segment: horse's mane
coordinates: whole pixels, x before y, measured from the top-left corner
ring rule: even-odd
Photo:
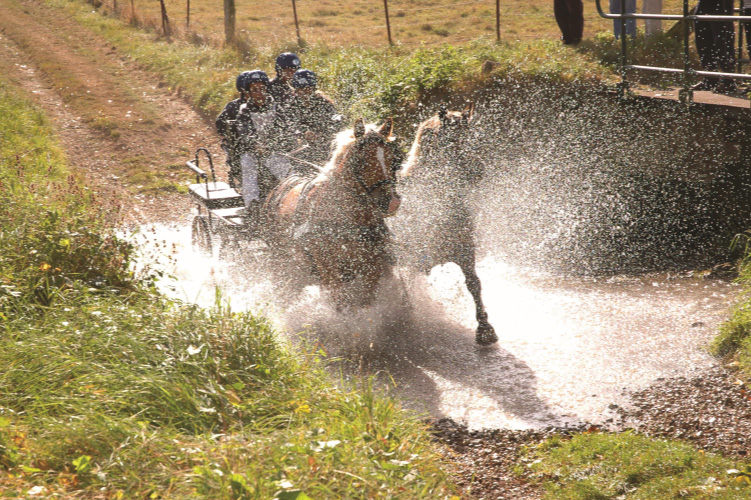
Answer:
[[[332,148],[334,152],[328,162],[323,167],[322,172],[325,174],[334,170],[335,166],[339,163],[340,156],[346,152],[350,146],[356,142],[356,140],[353,128],[338,132],[332,142]],[[378,124],[373,123],[365,125],[365,135],[372,132],[376,132],[379,128]],[[391,136],[386,140],[391,141],[395,140],[395,136]]]
[[[437,130],[441,125],[440,118],[436,115],[422,122],[417,129],[416,135],[409,152],[407,156],[407,159],[400,172],[400,177],[406,177],[411,174],[411,170],[415,167],[419,159],[422,145],[422,137],[426,130]]]
[[[412,170],[416,168],[421,157],[422,149],[425,142],[424,137],[431,133],[436,133],[443,125],[441,117],[437,114],[422,122],[417,129],[416,135],[409,152],[406,160],[400,172],[400,177],[404,178],[413,174]],[[462,118],[463,112],[453,111],[447,111],[444,116],[454,119]]]

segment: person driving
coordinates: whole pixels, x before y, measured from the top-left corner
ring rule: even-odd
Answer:
[[[240,151],[238,147],[239,135],[237,128],[237,119],[241,105],[248,101],[249,95],[246,89],[249,83],[251,71],[244,71],[236,77],[236,88],[239,93],[239,97],[229,102],[218,116],[215,122],[216,129],[222,138],[221,146],[226,154],[226,160],[228,168],[229,186],[235,189],[240,189],[242,182],[242,175],[240,161]]]

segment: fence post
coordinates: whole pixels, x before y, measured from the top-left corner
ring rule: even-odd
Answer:
[[[391,35],[390,22],[388,8],[388,0],[384,0],[385,15],[386,19],[386,23],[388,39],[390,45],[393,45],[392,37]]]
[[[190,28],[190,0],[187,0],[186,9],[186,24],[187,28]]]
[[[169,20],[164,0],[160,0],[162,25],[164,36],[168,38],[171,36],[171,32]]]
[[[496,26],[497,42],[501,42],[500,21],[500,0],[496,0]]]
[[[293,12],[295,25],[296,29],[296,33],[298,44],[299,46],[301,43],[301,38],[300,34],[298,18],[296,8],[296,0],[292,0]]]
[[[230,44],[234,42],[235,34],[235,21],[236,17],[235,0],[224,0],[224,13],[225,35],[225,43]]]

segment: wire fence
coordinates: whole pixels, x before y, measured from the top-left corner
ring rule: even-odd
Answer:
[[[153,15],[157,26],[166,24],[167,9],[173,18],[172,26],[186,26],[191,31],[230,39],[237,35],[249,38],[253,44],[272,45],[296,38],[298,43],[321,41],[343,44],[351,43],[375,45],[382,43],[411,45],[420,44],[431,45],[444,42],[458,43],[477,38],[509,40],[544,38],[558,38],[560,34],[553,12],[553,2],[532,1],[528,3],[520,1],[476,0],[453,2],[445,0],[286,0],[279,2],[247,1],[238,5],[230,35],[224,20],[227,12],[208,0],[160,0],[161,12],[154,10],[154,0],[130,0],[130,8],[135,16],[136,10]],[[585,0],[585,30],[590,35],[605,30],[612,30],[612,21],[601,18],[594,8],[594,0]],[[678,0],[664,0],[664,12],[678,11]],[[185,23],[179,23],[180,11],[185,12]],[[231,11],[235,12],[234,0],[222,0],[231,3]]]
[[[238,4],[235,10],[234,0],[225,0],[224,13],[216,4],[210,5],[207,0],[160,0],[155,11],[153,0],[130,0],[130,5],[120,0],[123,7],[117,10],[122,14],[151,18],[152,24],[159,26],[169,23],[171,18],[173,26],[186,26],[188,30],[214,35],[220,34],[224,25],[222,14],[226,17],[228,1],[237,22],[232,34],[223,33],[229,39],[237,33],[256,36],[264,41],[290,38],[290,34],[296,36],[298,42],[341,38],[345,43],[349,37],[336,37],[340,33],[368,33],[369,43],[385,41],[391,44],[447,39],[454,42],[469,36],[501,39],[501,0],[474,0],[457,2],[428,0],[353,0],[345,5],[345,1],[322,2],[311,0],[289,0],[285,2]],[[330,3],[336,4],[328,11],[326,6]],[[118,0],[103,0],[114,5]],[[354,36],[355,42],[361,43],[360,37]],[[184,11],[184,24],[179,21]],[[263,22],[265,27],[258,27]]]

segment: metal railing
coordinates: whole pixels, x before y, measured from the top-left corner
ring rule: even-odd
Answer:
[[[682,103],[689,104],[693,103],[693,91],[690,86],[696,76],[706,77],[751,80],[751,74],[739,73],[730,73],[696,70],[691,67],[689,42],[690,38],[689,22],[699,21],[720,22],[746,22],[751,23],[751,16],[728,15],[694,15],[689,7],[688,0],[683,0],[683,13],[679,15],[675,14],[642,14],[625,12],[626,4],[625,0],[621,0],[620,5],[621,12],[612,14],[605,13],[600,5],[601,0],[596,0],[597,11],[601,17],[609,19],[619,19],[621,24],[621,42],[620,71],[622,80],[618,87],[618,96],[625,96],[629,87],[626,74],[628,70],[634,70],[653,71],[667,73],[683,73],[683,87],[679,92],[679,99]],[[683,21],[683,69],[628,64],[628,44],[626,30],[626,19],[665,20]],[[739,56],[742,48],[739,41]],[[740,32],[744,26],[740,25]]]

